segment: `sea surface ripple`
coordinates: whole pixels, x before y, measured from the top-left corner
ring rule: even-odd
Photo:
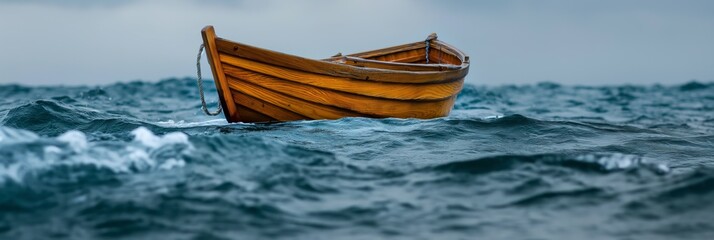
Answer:
[[[169,79],[158,82],[131,82],[95,87],[34,87],[0,84],[0,239],[475,239],[714,239],[714,84],[694,82],[675,86],[564,86],[552,83],[512,86],[465,86],[450,116],[432,120],[347,118],[343,119],[261,124],[229,124],[221,118],[202,115],[193,79]],[[209,93],[210,108],[216,108],[216,96]]]

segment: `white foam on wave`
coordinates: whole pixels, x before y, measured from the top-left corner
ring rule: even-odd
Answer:
[[[499,112],[487,109],[462,109],[460,110],[452,110],[447,119],[474,119],[489,120],[493,120],[498,119],[504,117],[504,114]]]
[[[608,154],[589,154],[579,155],[575,157],[576,160],[586,162],[595,163],[601,166],[606,170],[621,170],[628,169],[640,166],[648,167],[660,173],[665,173],[669,172],[669,168],[667,165],[659,163],[653,163],[642,157],[635,155],[626,154],[618,153],[612,153]]]
[[[134,141],[142,143],[144,145],[154,149],[170,144],[189,144],[188,137],[186,134],[179,132],[175,132],[169,133],[163,136],[158,136],[145,127],[139,127],[131,132],[134,137]]]
[[[71,130],[57,137],[58,141],[67,143],[70,148],[76,152],[80,152],[84,150],[88,147],[88,142],[85,134],[79,131],[75,130]]]
[[[16,129],[0,126],[0,144],[8,144],[13,143],[33,141],[39,138],[39,136],[29,131],[24,130]]]
[[[162,136],[158,136],[146,128],[140,127],[131,132],[135,138],[129,142],[90,142],[84,133],[74,130],[69,131],[55,138],[40,138],[34,133],[22,130],[0,128],[0,135],[3,139],[0,143],[0,151],[11,153],[7,156],[0,156],[0,184],[7,180],[19,182],[28,175],[37,174],[61,166],[68,166],[87,165],[110,170],[117,173],[125,173],[156,170],[168,170],[185,166],[186,162],[181,158],[193,149],[187,135],[180,132],[168,133]],[[28,147],[37,144],[45,145],[39,153],[36,147]]]
[[[0,165],[0,183],[3,183],[5,179],[9,179],[15,181],[15,182],[19,182],[21,181],[20,166],[19,164],[12,164],[7,166],[3,165]]]
[[[156,122],[156,125],[163,127],[172,128],[187,128],[191,127],[212,126],[218,126],[227,125],[229,124],[225,119],[221,118],[219,119],[213,119],[205,121],[199,122],[187,122],[183,120],[177,121],[172,120],[162,121]]]

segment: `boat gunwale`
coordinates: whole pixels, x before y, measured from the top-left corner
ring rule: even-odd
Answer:
[[[450,64],[436,63],[432,64],[416,63],[394,62],[390,61],[385,61],[369,59],[347,55],[342,57],[341,63],[351,65],[353,64],[348,63],[351,61],[355,63],[359,62],[363,63],[372,64],[377,64],[392,67],[398,67],[411,68],[413,69],[408,71],[434,71],[457,70],[461,68],[461,65]],[[363,68],[367,66],[362,66],[356,65]],[[386,69],[385,67],[380,69]],[[412,70],[417,69],[419,70]]]
[[[441,71],[416,71],[398,70],[356,66],[327,60],[312,59],[271,50],[229,40],[224,38],[216,37],[216,46],[218,52],[282,67],[320,74],[343,77],[347,77],[359,80],[386,82],[411,83],[429,83],[446,82],[465,77],[467,75],[469,66],[469,58],[459,50],[445,43],[438,40],[432,40],[434,48],[438,48],[459,59],[461,63],[458,68]],[[365,53],[375,53],[379,51],[384,51],[383,55],[400,52],[399,47],[417,46],[420,44],[425,45],[423,41],[370,51]],[[422,65],[419,63],[402,63],[406,66],[412,66],[417,67]],[[378,61],[384,64],[392,64],[395,62],[383,61]]]

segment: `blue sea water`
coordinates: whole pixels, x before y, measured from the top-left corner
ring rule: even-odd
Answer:
[[[202,116],[194,79],[170,79],[157,82],[128,82],[96,87],[31,87],[19,85],[0,85],[0,239],[714,239],[714,84],[693,82],[675,86],[563,86],[551,83],[514,86],[465,86],[450,116],[432,120],[347,118],[338,120],[309,121],[263,124],[228,124],[220,117]],[[216,98],[212,93],[209,99],[215,109]]]

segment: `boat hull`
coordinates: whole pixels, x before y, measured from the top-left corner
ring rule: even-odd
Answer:
[[[216,37],[213,27],[209,26],[202,30],[206,51],[226,119],[230,122],[266,122],[314,119],[336,119],[345,117],[402,118],[434,118],[448,115],[453,106],[456,96],[463,86],[464,78],[468,72],[468,57],[456,49],[435,39],[430,41],[429,59],[431,63],[426,63],[426,42],[420,42],[372,51],[320,60],[309,59],[259,48]]]

